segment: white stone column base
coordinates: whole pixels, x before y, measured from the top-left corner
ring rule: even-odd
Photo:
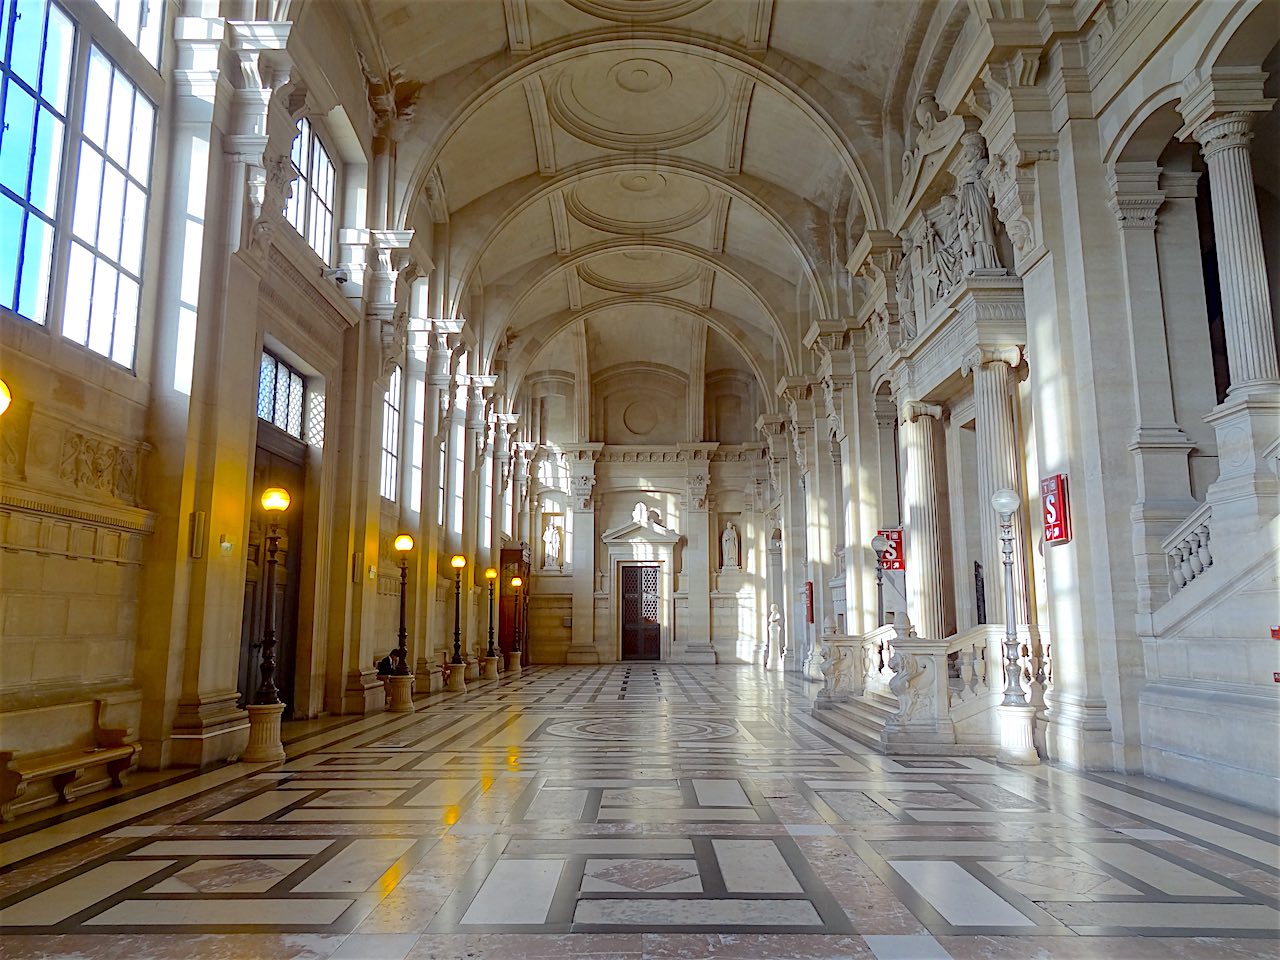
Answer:
[[[1006,763],[1025,765],[1038,765],[1040,761],[1034,745],[1034,732],[1035,708],[1028,705],[1020,706],[1003,704],[997,707],[997,721],[999,726],[1000,742],[997,759]]]
[[[465,664],[450,664],[449,677],[447,685],[447,690],[452,692],[465,693],[467,689],[465,673],[466,668]]]
[[[500,658],[496,656],[492,657],[487,657],[483,658],[484,669],[483,670],[483,679],[488,680],[499,680],[499,666]]]
[[[388,678],[390,690],[390,702],[386,710],[395,713],[409,713],[414,712],[415,708],[412,697],[414,679],[413,675],[393,675]]]
[[[521,651],[509,651],[506,655],[506,672],[509,677],[518,677],[522,675],[521,655]]]
[[[251,705],[247,707],[250,719],[249,732],[249,743],[241,758],[243,762],[255,763],[278,762],[287,758],[281,740],[281,717],[286,705],[282,703],[275,704]]]

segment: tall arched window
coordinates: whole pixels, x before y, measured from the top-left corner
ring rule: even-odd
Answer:
[[[394,501],[398,499],[401,396],[401,368],[397,365],[393,369],[389,379],[388,389],[384,395],[383,416],[380,494],[383,498]]]
[[[294,139],[291,157],[297,175],[285,212],[286,218],[326,264],[331,263],[333,255],[333,224],[337,178],[334,164],[311,122],[304,118],[299,122],[299,135]]]
[[[96,33],[75,19],[86,11],[69,11],[47,0],[0,0],[0,269],[0,306],[38,324],[49,322],[66,337],[128,368],[134,366],[156,121],[156,105],[164,90],[158,72],[138,65],[129,47],[139,45],[153,65],[158,58],[162,6],[148,5],[149,25],[142,22],[139,5],[101,1],[125,35],[110,25]]]

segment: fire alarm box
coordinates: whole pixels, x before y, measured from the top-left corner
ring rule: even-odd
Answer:
[[[881,559],[882,569],[900,571],[905,570],[905,557],[903,543],[903,532],[901,528],[878,530],[878,534],[886,538],[889,544],[883,552]]]
[[[809,625],[815,623],[814,616],[813,583],[810,581],[805,581],[805,599],[806,621]]]
[[[1071,538],[1070,509],[1066,474],[1055,474],[1041,480],[1041,492],[1044,538],[1046,544],[1057,544],[1069,542]]]

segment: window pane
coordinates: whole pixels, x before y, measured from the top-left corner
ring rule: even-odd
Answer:
[[[124,366],[133,367],[134,343],[137,325],[139,291],[137,283],[123,274],[119,278],[119,285],[111,359]]]
[[[302,426],[302,417],[304,397],[304,382],[301,376],[296,373],[290,372],[290,391],[287,430],[291,435],[301,438]]]
[[[121,0],[118,4],[118,10],[116,21],[125,36],[136,43],[138,37],[140,24],[140,5],[138,0]]]
[[[273,408],[275,375],[276,366],[273,358],[268,354],[264,352],[262,356],[260,367],[260,377],[258,397],[258,415],[260,419],[271,420]]]
[[[13,25],[11,69],[34,89],[38,87],[39,59],[43,43],[45,12],[45,0],[17,0],[17,18]]]
[[[35,216],[28,215],[19,290],[18,313],[38,323],[45,322],[49,282],[52,266],[53,228]]]
[[[87,79],[83,129],[85,136],[100,147],[105,141],[108,114],[108,102],[111,85],[111,66],[97,47],[93,47],[90,53],[89,70]]]
[[[38,117],[30,194],[31,203],[52,218],[56,211],[59,176],[61,169],[63,130],[63,123],[47,107],[41,107]]]
[[[112,341],[112,328],[115,314],[117,272],[104,261],[98,258],[96,265],[91,307],[88,344],[89,348],[105,356],[109,354]]]
[[[114,72],[109,110],[109,120],[107,136],[107,155],[123,167],[128,165],[129,142],[133,120],[133,88],[123,73],[118,70]]]
[[[90,305],[95,259],[89,251],[79,244],[72,242],[62,326],[63,335],[69,339],[83,344],[87,341]]]
[[[97,241],[97,223],[101,196],[102,160],[98,153],[87,145],[82,145],[80,153],[80,161],[73,222],[73,230],[75,235],[92,244]]]
[[[277,369],[274,413],[272,422],[278,427],[285,430],[288,420],[289,376],[287,367],[282,364],[278,364]]]
[[[123,222],[123,230],[120,259],[121,267],[137,276],[141,271],[141,261],[145,228],[146,194],[132,182],[127,187],[127,198]]]
[[[125,191],[125,176],[108,162],[104,167],[102,192],[100,204],[99,227],[97,246],[102,253],[114,260],[118,260],[120,255],[120,243],[123,226]]]
[[[149,178],[154,122],[154,107],[140,94],[136,99],[133,118],[132,139],[128,168],[131,175],[144,185],[148,183]]]
[[[158,0],[142,0],[143,24],[138,44],[140,49],[153,66],[158,66],[160,57],[164,8],[164,4]]]
[[[70,84],[72,47],[74,29],[71,21],[55,4],[49,7],[48,35],[41,77],[41,94],[57,111],[65,116],[67,108],[66,102]]]
[[[0,183],[21,197],[26,197],[35,118],[35,100],[10,79],[7,85],[7,91],[3,121],[3,140],[0,144]]]
[[[24,214],[22,208],[6,196],[0,193],[0,304],[10,309],[16,309],[16,283]]]

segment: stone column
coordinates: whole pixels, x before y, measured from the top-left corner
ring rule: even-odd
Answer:
[[[965,360],[961,372],[973,375],[978,477],[977,503],[988,623],[1003,623],[1005,607],[1002,546],[999,517],[990,505],[992,495],[1001,488],[1014,489],[1027,502],[1018,464],[1020,455],[1011,402],[1010,385],[1012,369],[1020,363],[1021,353],[1018,347],[994,348],[980,347]],[[1025,535],[1019,510],[1013,518],[1015,608],[1020,623],[1030,622],[1026,582]]]
[[[1251,535],[1280,510],[1280,481],[1264,461],[1264,453],[1280,432],[1280,377],[1263,247],[1248,145],[1257,103],[1251,103],[1249,112],[1241,110],[1213,115],[1194,126],[1192,134],[1201,145],[1210,178],[1213,218],[1231,384],[1226,401],[1209,416],[1218,436],[1219,478],[1210,489],[1208,499],[1213,506],[1210,532],[1220,543]],[[1261,101],[1268,110],[1273,101]]]
[[[594,600],[596,539],[593,488],[595,484],[595,461],[603,447],[603,443],[587,443],[567,451],[570,458],[570,496],[573,519],[571,551],[572,565],[572,622],[570,646],[566,652],[566,664],[599,664],[600,658],[594,643]]]
[[[1133,538],[1138,609],[1141,614],[1149,613],[1168,598],[1168,566],[1161,542],[1197,507],[1191,492],[1188,458],[1192,444],[1176,422],[1163,297],[1155,235],[1158,211],[1164,203],[1164,194],[1158,188],[1161,167],[1153,163],[1116,163],[1110,176],[1114,192],[1111,203],[1120,227],[1125,291],[1137,425],[1130,447],[1135,459],[1137,497],[1133,512]]]
[[[1254,113],[1235,112],[1209,119],[1195,128],[1193,135],[1200,144],[1208,169],[1212,195],[1212,208],[1231,383],[1230,395],[1260,392],[1273,394],[1280,380],[1265,261],[1249,149]]]
[[[945,635],[944,612],[944,582],[938,502],[935,445],[942,411],[941,407],[916,401],[905,401],[901,409],[900,437],[904,464],[903,511],[908,611],[919,635],[926,639],[940,639]]]
[[[675,661],[689,663],[717,663],[717,657],[711,641],[711,565],[716,562],[718,544],[713,531],[707,496],[710,481],[709,470],[709,453],[700,456],[697,448],[708,445],[688,445],[683,453],[690,458],[686,480],[686,544],[684,549],[681,584],[688,597],[685,622],[676,624],[676,641],[673,652]]]

